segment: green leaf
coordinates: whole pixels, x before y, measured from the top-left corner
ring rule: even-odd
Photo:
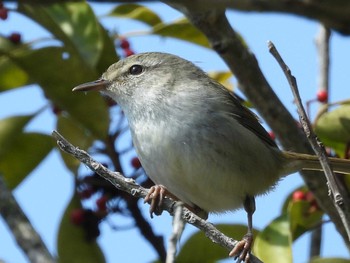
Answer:
[[[28,84],[28,76],[25,71],[24,71],[15,64],[12,61],[5,57],[0,57],[0,92],[8,90],[14,88],[20,87]]]
[[[315,131],[318,136],[323,142],[327,146],[331,147],[336,150],[337,154],[343,157],[346,145],[350,140],[350,104],[344,104],[333,110],[329,112],[324,113],[317,121],[315,127]]]
[[[294,241],[303,234],[316,226],[321,223],[323,213],[321,210],[317,210],[313,211],[311,208],[310,201],[294,201],[290,202],[288,210],[289,212],[288,214],[290,222],[290,230]]]
[[[62,41],[69,52],[80,56],[88,65],[92,66],[96,65],[101,53],[103,46],[103,39],[102,37],[99,23],[90,6],[84,1],[79,2],[66,2],[57,4],[45,5],[37,5],[19,4],[19,11],[34,20],[44,27],[56,37]]]
[[[88,135],[85,130],[83,126],[78,123],[68,116],[60,115],[57,119],[57,130],[74,145],[82,149],[87,149],[93,144],[94,138]],[[59,151],[65,164],[66,164],[67,168],[71,170],[75,175],[77,172],[77,170],[80,164],[80,161],[68,154],[63,152],[64,151]]]
[[[47,47],[38,50],[34,50],[13,58],[16,63],[31,76],[32,79],[42,87],[47,97],[60,109],[68,112],[74,120],[80,123],[91,133],[98,138],[103,138],[107,135],[109,123],[109,116],[107,107],[102,97],[95,93],[89,93],[85,95],[82,93],[73,93],[72,88],[79,84],[98,78],[97,73],[80,60],[75,56],[67,54],[68,58],[64,58],[66,52],[63,48],[57,47]]]
[[[337,258],[312,258],[312,260],[308,262],[311,263],[350,263],[350,260],[349,259]]]
[[[144,6],[137,4],[123,4],[114,8],[108,15],[108,16],[112,16],[132,19],[137,20],[146,24],[150,26],[154,26],[162,22],[161,18],[154,12],[150,9]]]
[[[228,250],[220,246],[215,244],[205,236],[205,234],[201,231],[199,231],[194,234],[185,242],[180,251],[176,259],[176,262],[189,262],[193,263],[200,262],[214,262],[221,259],[228,258]],[[216,225],[217,229],[222,232],[228,236],[233,238],[237,240],[241,240],[243,236],[247,233],[247,226],[243,225],[235,225],[219,224],[221,225]],[[254,230],[253,232],[255,236],[258,231]]]
[[[80,202],[78,197],[75,194],[67,207],[60,224],[57,243],[58,261],[60,263],[104,263],[105,261],[104,255],[96,241],[92,241],[88,242],[86,239],[84,228],[80,226],[73,225],[70,220],[71,212],[75,209],[81,208]]]
[[[208,72],[208,75],[213,79],[220,83],[228,89],[232,91],[233,90],[233,86],[232,83],[229,82],[229,80],[232,76],[232,72],[228,71],[214,71],[212,72]]]
[[[204,34],[191,24],[186,18],[183,18],[178,20],[171,23],[165,24],[167,23],[162,23],[158,24],[153,27],[152,33],[158,35],[165,37],[171,37],[187,41],[205,47],[210,48],[210,45],[207,39]]]
[[[33,117],[35,115],[24,115],[22,116],[14,116],[3,119],[0,120],[0,156],[8,151],[12,144],[21,133],[22,133],[23,129],[27,124]]]
[[[97,63],[96,68],[98,72],[98,75],[102,75],[107,69],[109,66],[117,62],[119,59],[118,55],[117,55],[115,47],[114,42],[110,36],[109,36],[107,31],[100,24],[100,28],[102,36],[103,42],[103,46],[99,60]]]
[[[21,133],[16,135],[16,138],[12,140],[10,147],[7,147],[7,150],[0,155],[0,171],[4,176],[6,182],[9,187],[13,189],[35,168],[38,166],[54,147],[54,142],[50,136],[38,133]]]
[[[284,215],[279,217],[274,220],[262,231],[257,235],[255,241],[253,251],[256,256],[264,262],[292,263],[292,237],[291,237],[289,221],[287,215]]]

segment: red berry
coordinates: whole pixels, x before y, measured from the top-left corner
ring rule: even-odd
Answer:
[[[107,204],[108,198],[107,196],[104,196],[100,197],[100,198],[96,200],[96,204],[98,208],[98,210],[103,211],[105,211],[107,208]]]
[[[52,107],[52,111],[54,113],[52,114],[59,115],[62,113],[62,109],[60,109],[57,105],[53,105]]]
[[[87,199],[91,197],[95,192],[96,191],[92,188],[88,188],[86,189],[85,189],[80,192],[79,193],[80,198],[83,199]]]
[[[15,44],[19,44],[21,41],[21,34],[19,33],[12,33],[8,38],[11,42]]]
[[[317,99],[318,101],[323,103],[327,102],[328,98],[328,92],[325,90],[319,90],[317,93]]]
[[[138,169],[142,166],[140,161],[138,157],[133,157],[131,160],[131,165],[136,169]]]
[[[5,20],[8,18],[8,9],[4,7],[3,7],[1,8],[0,9],[0,19]]]
[[[129,49],[130,48],[130,44],[128,40],[124,39],[121,39],[120,43],[120,47],[123,49]]]
[[[294,192],[292,196],[292,200],[295,202],[297,201],[306,200],[306,196],[304,192],[300,190],[298,190]]]
[[[271,139],[274,140],[275,140],[276,136],[275,138],[275,135],[273,131],[270,131],[268,132]]]
[[[124,52],[126,57],[128,57],[135,54],[131,49],[125,49]]]
[[[75,209],[71,212],[70,216],[70,220],[73,224],[77,225],[81,225],[84,222],[85,218],[85,211],[82,209]]]

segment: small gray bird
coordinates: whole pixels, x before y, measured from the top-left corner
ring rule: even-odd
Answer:
[[[252,241],[252,216],[255,210],[254,196],[265,193],[271,189],[281,177],[303,169],[314,170],[321,170],[321,166],[316,156],[281,151],[251,111],[242,105],[236,97],[220,84],[209,77],[199,68],[192,63],[175,55],[153,52],[131,56],[110,66],[99,80],[77,86],[73,91],[82,91],[99,90],[117,102],[125,113],[128,120],[135,148],[145,171],[157,186],[152,188],[146,200],[161,198],[165,195],[170,195],[184,202],[193,210],[197,207],[207,212],[219,213],[244,207],[248,215],[248,233],[229,254],[238,257],[248,263]],[[346,160],[331,159],[334,170],[343,173],[350,173],[350,162]],[[153,201],[151,209],[156,209]]]

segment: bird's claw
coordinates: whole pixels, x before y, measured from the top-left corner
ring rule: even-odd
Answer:
[[[164,197],[169,194],[170,194],[166,188],[162,185],[155,185],[150,188],[148,193],[145,197],[144,199],[144,203],[146,203],[150,202],[150,214],[151,218],[153,218],[153,214],[160,215],[162,212],[162,210],[160,209],[162,205]]]
[[[253,238],[252,234],[246,234],[242,239],[241,241],[237,242],[235,246],[231,251],[229,254],[230,257],[235,257],[236,260],[237,258],[237,263],[243,262],[247,263],[251,262],[250,261],[251,248],[253,243]]]

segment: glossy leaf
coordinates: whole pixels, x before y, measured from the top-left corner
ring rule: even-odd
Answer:
[[[66,139],[74,145],[82,149],[87,149],[93,144],[94,138],[88,135],[83,126],[78,123],[68,116],[60,115],[57,119],[57,129],[60,133],[64,135]],[[77,172],[77,170],[80,164],[80,161],[68,154],[62,151],[59,151],[68,169],[70,169],[75,175]]]
[[[205,236],[203,232],[199,231],[194,234],[185,242],[180,251],[176,259],[176,262],[190,262],[194,263],[198,262],[214,262],[221,259],[228,258],[228,250],[220,246],[215,244]],[[216,226],[218,230],[219,230],[228,236],[233,238],[237,240],[241,240],[243,236],[247,233],[247,226],[243,225],[233,225],[221,224]],[[254,230],[254,235],[256,235],[258,231]]]
[[[334,148],[339,155],[342,156],[344,155],[345,146],[350,140],[350,104],[346,104],[340,106],[334,110],[324,113],[317,121],[315,125],[315,131],[324,144],[327,146]]]
[[[267,227],[256,236],[253,252],[256,256],[264,262],[292,263],[292,237],[291,237],[289,221],[287,215],[279,217],[271,222]]]
[[[58,261],[60,263],[104,263],[105,261],[104,255],[96,241],[92,241],[88,242],[86,239],[85,233],[82,227],[71,224],[70,217],[71,213],[74,209],[81,208],[80,202],[78,197],[75,194],[67,207],[60,224],[57,243]]]
[[[28,175],[29,175],[31,171],[38,166],[54,147],[54,143],[53,139],[49,136],[44,134],[36,133],[21,133],[16,135],[16,138],[12,140],[10,147],[7,147],[7,150],[0,155],[0,171],[3,175],[8,186],[13,189]]]
[[[0,120],[0,156],[8,151],[11,146],[13,141],[21,134],[24,128],[33,117],[35,115],[25,115],[21,116],[16,116],[5,118]]]
[[[97,63],[96,68],[99,76],[103,74],[102,73],[106,71],[109,66],[117,62],[119,59],[118,55],[117,55],[113,39],[109,36],[107,31],[100,25],[100,27],[103,43],[103,47],[101,53],[101,55]]]
[[[162,22],[161,18],[154,12],[150,9],[144,6],[137,4],[121,4],[123,5],[119,5],[112,10],[108,15],[108,16],[112,16],[125,18],[134,19],[144,23],[150,26],[154,26]]]
[[[316,210],[312,209],[309,201],[296,201],[294,202],[290,202],[288,210],[288,215],[290,222],[290,230],[294,241],[303,234],[308,231],[309,231],[319,224],[320,225],[323,214],[322,210]]]
[[[72,88],[77,85],[98,78],[97,73],[87,66],[74,56],[70,56],[63,48],[57,47],[48,47],[26,53],[28,54],[15,57],[15,62],[30,75],[32,79],[42,87],[46,95],[59,109],[67,111],[71,116],[75,120],[82,124],[90,133],[99,138],[105,138],[108,130],[109,122],[108,110],[106,104],[101,96],[97,93],[73,93]]]
[[[10,41],[6,38],[0,36],[0,92],[13,88],[20,87],[24,85],[29,84],[29,76],[8,57],[7,55],[9,51],[16,52],[24,52],[30,48],[26,45],[19,44],[15,45]]]
[[[187,19],[183,18],[171,23],[162,23],[158,24],[153,27],[152,33],[158,35],[165,37],[171,37],[187,41],[205,47],[210,48],[210,45],[205,35],[194,26],[193,26]]]
[[[101,53],[103,46],[103,39],[99,23],[90,6],[84,1],[79,2],[63,2],[58,4],[44,5],[34,5],[20,4],[19,9],[22,13],[29,17],[43,26],[58,39],[62,41],[70,53],[77,55],[90,66],[96,65]]]

